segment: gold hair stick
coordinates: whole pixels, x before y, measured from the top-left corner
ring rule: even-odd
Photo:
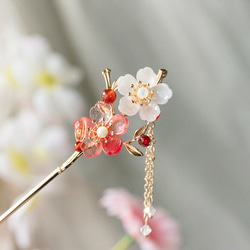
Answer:
[[[26,203],[42,189],[49,183],[57,176],[62,173],[76,161],[82,154],[82,152],[74,152],[62,165],[58,167],[45,178],[36,186],[31,190],[17,202],[12,206],[4,213],[0,216],[0,224],[4,221],[11,215],[24,205]]]

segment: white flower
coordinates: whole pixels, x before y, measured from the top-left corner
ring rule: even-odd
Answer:
[[[158,104],[165,104],[172,96],[172,91],[166,83],[157,84],[157,76],[150,67],[146,67],[143,69],[141,69],[137,72],[136,79],[131,75],[129,74],[119,77],[117,81],[118,91],[125,96],[120,99],[118,108],[120,112],[125,114],[129,116],[133,116],[138,112],[141,119],[151,122],[155,121],[160,114],[160,109]]]
[[[48,42],[46,39],[39,35],[34,35],[32,36],[21,36],[16,42],[10,41],[4,49],[5,55],[2,60],[1,67],[2,74],[5,74],[6,83],[8,83],[13,86],[18,87],[24,91],[36,88],[45,88],[50,91],[58,86],[69,86],[78,84],[82,78],[82,74],[79,69],[69,64],[65,58],[61,55],[52,51]]]
[[[11,183],[15,186],[19,186],[21,188],[25,188],[26,185],[31,185],[31,183],[41,179],[41,175],[43,176],[48,173],[58,165],[58,163],[65,161],[65,155],[71,154],[70,143],[68,138],[68,134],[65,128],[59,125],[45,126],[40,118],[34,113],[29,110],[22,110],[15,118],[9,119],[6,122],[2,124],[0,131],[0,177],[6,181]]]
[[[28,249],[30,246],[32,242],[32,233],[34,233],[36,225],[37,222],[38,224],[39,215],[38,211],[39,203],[39,196],[36,196],[30,201],[24,205],[21,209],[16,212],[9,218],[7,222],[8,228],[14,237],[16,245],[21,249]],[[12,203],[14,204],[22,197],[20,196]]]
[[[2,47],[3,55],[0,55],[0,104],[5,103],[0,106],[0,121],[12,112],[14,107],[22,108],[27,106],[34,105],[40,115],[47,120],[52,121],[58,120],[58,117],[62,117],[66,120],[72,122],[83,112],[84,103],[81,96],[75,90],[69,87],[75,87],[82,79],[82,73],[79,68],[70,65],[62,55],[52,51],[49,44],[46,39],[38,35],[32,36],[21,36],[14,41],[10,40]]]
[[[12,235],[15,241],[16,246],[20,249],[33,249],[31,245],[34,245],[34,238],[38,233],[42,226],[44,226],[44,210],[49,209],[48,206],[49,203],[56,193],[56,187],[49,185],[41,192],[34,197],[28,202],[20,209],[13,214],[7,221],[8,228]],[[14,200],[13,204],[15,204],[25,194],[21,194],[18,198]]]
[[[12,89],[8,87],[5,83],[2,82],[1,75],[0,76],[0,123],[10,115],[12,110],[13,110],[14,106],[14,100],[16,100],[16,96]]]
[[[40,89],[34,92],[32,98],[32,104],[40,116],[43,120],[51,122],[51,123],[60,122],[62,119],[71,123],[75,121],[76,117],[80,117],[82,114],[85,106],[84,101],[82,97],[76,90],[69,88],[57,87],[56,91],[47,91],[43,89]]]

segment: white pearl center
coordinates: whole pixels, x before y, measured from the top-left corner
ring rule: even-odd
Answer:
[[[137,93],[137,97],[141,99],[147,98],[149,93],[148,89],[146,87],[142,87],[138,89]]]
[[[108,129],[106,127],[102,126],[100,126],[97,130],[97,136],[100,138],[105,138],[108,134]]]

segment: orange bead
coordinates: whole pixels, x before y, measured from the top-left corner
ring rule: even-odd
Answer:
[[[75,143],[74,147],[75,151],[79,152],[83,151],[81,149],[81,142],[79,141]]]
[[[101,97],[103,101],[104,102],[108,104],[111,104],[115,102],[116,98],[116,92],[112,89],[105,89],[102,93]]]

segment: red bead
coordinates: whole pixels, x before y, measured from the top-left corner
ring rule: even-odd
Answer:
[[[81,149],[81,142],[79,141],[75,143],[74,147],[75,151],[79,152],[83,151]]]
[[[139,139],[138,138],[138,143],[143,146],[145,147],[149,146],[149,145],[151,141],[150,137],[146,135],[141,135]]]
[[[156,117],[155,121],[157,121],[159,119],[161,114],[160,114]]]
[[[101,97],[103,101],[104,102],[108,104],[111,104],[115,102],[116,98],[116,92],[112,89],[105,89],[102,93]]]

